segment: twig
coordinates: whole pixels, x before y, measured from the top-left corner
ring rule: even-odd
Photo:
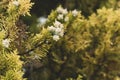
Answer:
[[[23,56],[24,55],[28,55],[29,52],[30,54],[30,52],[35,50],[37,48],[41,46],[45,41],[42,42],[31,49],[25,52],[24,52],[17,55]]]

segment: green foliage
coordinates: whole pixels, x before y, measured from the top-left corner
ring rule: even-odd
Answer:
[[[59,12],[59,9],[62,10],[61,7],[59,7],[49,15],[47,22],[45,26],[51,27],[49,26],[54,26],[55,22],[58,21],[64,25],[64,36],[58,41],[53,43],[48,51],[47,55],[46,55],[44,63],[43,62],[44,67],[40,68],[40,74],[46,73],[41,78],[41,79],[50,80],[64,80],[70,77],[74,78],[72,79],[76,79],[79,74],[83,77],[83,80],[119,80],[119,76],[120,68],[119,69],[120,63],[120,39],[120,22],[119,16],[120,10],[118,9],[116,10],[103,8],[98,10],[96,14],[94,12],[90,17],[89,15],[89,19],[85,19],[80,13],[79,11],[75,12],[78,15],[73,15],[74,11],[70,11],[65,14]],[[63,14],[63,18],[59,19],[58,16],[60,15]],[[67,21],[66,22],[65,18],[68,17]],[[63,13],[65,10],[64,8]]]
[[[120,25],[119,23],[120,19],[118,19],[119,14],[120,10],[119,9],[114,11],[111,9],[101,8],[103,9],[98,10],[97,15],[95,14],[91,15],[88,22],[90,27],[89,26],[90,32],[91,35],[92,33],[92,39],[91,46],[85,51],[86,53],[83,58],[83,62],[85,62],[86,63],[82,63],[86,66],[85,73],[87,72],[87,79],[97,80],[101,80],[102,77],[102,80],[113,80],[117,75],[118,77],[120,69],[119,67],[120,59],[120,55],[119,51],[120,49],[119,44],[120,46],[119,40],[120,32],[119,34],[120,29]],[[113,66],[114,64],[115,66],[115,67]]]
[[[18,56],[16,51],[12,52],[14,53],[5,53],[7,52],[0,53],[0,80],[23,80],[22,77],[23,73],[21,69],[22,69],[22,61],[19,60],[20,57]]]
[[[29,11],[33,3],[30,3],[30,0],[25,0],[27,1],[21,0],[17,0],[19,1],[13,0],[1,0],[0,3],[0,80],[24,80],[23,77],[23,73],[22,69],[23,63],[20,59],[20,56],[18,54],[19,52],[17,51],[17,47],[14,47],[17,45],[13,42],[19,37],[17,36],[19,29],[18,27],[17,29],[17,24],[16,24],[18,21],[20,16],[27,15],[25,14],[29,15]]]
[[[64,9],[60,6],[49,15],[46,23],[40,27],[39,32],[34,34],[30,33],[27,29],[25,23],[21,22],[20,17],[24,15],[29,15],[29,11],[33,3],[30,3],[30,0],[25,0],[27,1],[21,0],[16,1],[12,0],[10,1],[8,0],[2,0],[0,3],[3,6],[0,6],[0,30],[1,28],[0,35],[0,80],[23,80],[23,73],[22,69],[23,67],[30,72],[28,78],[28,79],[33,80],[82,80],[118,80],[120,79],[119,74],[120,76],[120,42],[120,10],[119,8],[115,10],[114,9],[110,9],[104,8],[97,10],[97,13],[94,13],[86,19],[84,16],[82,16],[80,11],[75,10],[69,11],[66,9]]]
[[[70,78],[66,80],[82,80],[82,76],[80,74],[77,78],[77,79]]]

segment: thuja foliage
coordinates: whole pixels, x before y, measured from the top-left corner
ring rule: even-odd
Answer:
[[[19,29],[16,24],[18,21],[20,16],[27,15],[29,15],[29,9],[31,8],[32,4],[31,2],[30,4],[30,0],[16,0],[18,1],[14,0],[0,0],[0,80],[24,80],[23,78],[23,74],[24,74],[22,70],[22,66],[23,62],[20,60],[20,56],[18,55],[19,53],[17,47],[16,49],[16,44],[14,43],[17,38],[19,37],[18,34]]]
[[[98,10],[97,13],[93,13],[88,19],[81,15],[81,12],[76,10],[70,11],[66,9],[64,9],[60,6],[49,15],[47,21],[44,25],[40,26],[39,32],[35,34],[31,33],[27,30],[27,27],[20,19],[21,16],[30,15],[29,12],[30,9],[33,4],[28,0],[2,0],[0,3],[3,6],[0,6],[0,30],[1,28],[0,35],[0,80],[21,80],[25,79],[23,77],[29,78],[27,79],[30,80],[119,80],[120,78],[120,22],[120,9],[115,9],[117,10],[103,8]],[[24,77],[23,75],[25,72]]]
[[[78,80],[82,79],[85,80],[119,80],[120,70],[119,65],[120,67],[120,22],[119,24],[120,20],[119,18],[120,14],[119,15],[120,11],[119,9],[116,10],[103,8],[96,11],[98,12],[93,14],[87,19],[86,19],[82,16],[80,12],[75,10],[71,11],[67,11],[67,9],[63,9],[59,6],[57,9],[50,14],[46,23],[45,26],[46,27],[51,31],[53,36],[57,34],[54,30],[56,26],[56,24],[55,26],[56,20],[59,25],[63,24],[64,28],[64,35],[58,41],[53,43],[50,48],[46,56],[45,60],[43,64],[44,65],[41,69],[39,73],[39,77],[41,74],[41,79],[50,80],[65,80],[65,79],[76,80],[78,76],[79,75],[83,77]]]

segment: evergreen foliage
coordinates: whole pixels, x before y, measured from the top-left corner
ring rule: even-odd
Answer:
[[[24,80],[24,77],[28,78],[28,80],[119,80],[120,78],[120,22],[120,9],[111,9],[113,8],[108,9],[104,7],[105,8],[99,9],[98,8],[97,13],[94,13],[86,19],[82,14],[81,16],[81,11],[74,10],[70,11],[66,9],[64,9],[60,6],[49,15],[46,23],[39,28],[39,32],[34,34],[29,32],[26,25],[20,20],[20,16],[30,15],[29,12],[30,9],[33,4],[28,0],[2,0],[0,3],[3,6],[0,6],[0,30],[1,28],[0,35],[0,80]],[[23,72],[25,72],[25,75],[23,76]],[[25,69],[26,71],[23,71]]]
[[[30,3],[30,0],[17,0],[19,1],[13,0],[1,0],[0,3],[0,80],[24,80],[23,78],[23,74],[22,67],[23,63],[20,59],[20,56],[17,54],[19,53],[16,47],[15,48],[15,44],[14,41],[18,38],[17,34],[18,34],[19,29],[16,24],[19,19],[20,16],[25,15],[29,15],[29,11],[33,3]]]
[[[19,60],[19,56],[15,53],[17,53],[15,50],[12,54],[12,52],[10,53],[4,52],[2,53],[1,51],[0,58],[0,80],[23,80],[22,76],[23,74],[22,69],[21,71],[22,67],[22,61]]]

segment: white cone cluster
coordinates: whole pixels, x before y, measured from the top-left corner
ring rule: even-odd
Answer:
[[[2,41],[2,45],[6,48],[9,48],[10,42],[10,40],[8,39],[6,39]]]
[[[61,38],[59,37],[63,37],[64,33],[64,27],[62,23],[61,24],[61,20],[66,22],[69,21],[69,17],[67,16],[68,12],[67,9],[63,9],[60,5],[60,7],[58,7],[56,11],[57,11],[58,15],[57,14],[57,18],[53,24],[54,25],[49,26],[48,29],[53,35],[53,40],[57,41]],[[76,10],[74,10],[71,12],[74,17],[76,17],[77,16],[79,12]]]
[[[13,1],[13,3],[12,1],[13,5],[18,6],[20,5],[18,1]]]
[[[72,11],[72,14],[75,18],[78,14],[78,11],[76,9]]]
[[[62,20],[64,17],[64,15],[63,14],[59,14],[57,17],[58,20]]]
[[[65,15],[68,13],[67,9],[63,9],[62,7],[58,7],[57,10],[58,13]]]
[[[70,19],[66,16],[68,13],[67,9],[63,9],[61,6],[56,9],[58,10],[56,10],[58,14],[57,19],[60,20],[64,20],[65,22],[69,20]]]
[[[52,31],[53,36],[53,40],[57,41],[61,38],[59,37],[63,37],[64,33],[64,28],[63,24],[56,20],[53,25],[53,26],[48,27],[48,29],[51,33]]]

